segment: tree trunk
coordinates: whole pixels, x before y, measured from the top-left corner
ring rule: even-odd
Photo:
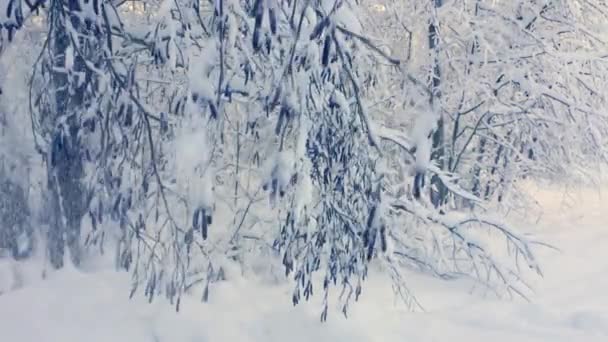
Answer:
[[[50,261],[55,268],[63,267],[65,244],[69,249],[72,261],[76,266],[80,261],[80,232],[81,221],[88,207],[88,202],[84,185],[82,179],[84,175],[82,149],[79,134],[81,125],[80,114],[86,111],[85,91],[87,86],[91,85],[92,73],[86,66],[82,54],[87,53],[89,46],[87,39],[91,24],[82,22],[76,13],[80,11],[78,0],[54,0],[51,4],[51,17],[54,29],[51,33],[53,38],[52,53],[55,68],[51,75],[55,94],[55,109],[52,114],[54,124],[50,149],[50,159],[47,163],[48,173],[48,184],[51,195],[51,206],[53,210],[48,239]],[[78,39],[80,52],[72,51],[73,61],[72,70],[85,76],[84,82],[75,82],[69,69],[64,72],[68,51],[73,44],[71,39]],[[80,39],[70,36],[67,27],[68,19],[72,28],[86,38]]]
[[[429,28],[429,47],[433,57],[433,63],[431,79],[431,91],[430,100],[431,110],[435,111],[438,118],[436,130],[433,132],[432,141],[433,152],[431,156],[431,160],[436,160],[440,169],[445,171],[445,143],[444,122],[441,111],[438,107],[441,95],[440,89],[441,83],[441,72],[439,62],[439,53],[438,44],[439,40],[437,19],[434,13]],[[430,195],[431,201],[435,207],[443,206],[447,201],[448,190],[439,177],[435,174],[431,179]],[[435,10],[442,6],[444,0],[433,0]]]

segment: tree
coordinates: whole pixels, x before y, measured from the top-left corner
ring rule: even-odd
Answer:
[[[327,319],[330,288],[338,286],[344,314],[361,293],[369,266],[376,264],[394,280],[396,293],[412,305],[416,303],[408,290],[402,270],[414,267],[444,278],[466,277],[501,293],[527,295],[522,268],[541,273],[531,249],[534,243],[483,209],[494,198],[500,202],[520,177],[549,170],[562,174],[558,164],[576,153],[586,159],[606,151],[589,123],[604,133],[607,118],[591,111],[603,101],[600,90],[588,86],[604,79],[606,74],[587,72],[604,62],[585,60],[563,81],[558,67],[576,62],[566,58],[570,42],[565,38],[549,45],[548,37],[572,26],[574,36],[592,40],[586,30],[550,15],[576,20],[560,7],[533,2],[499,3],[480,1],[395,2],[379,15],[353,1],[218,0],[210,3],[187,0],[145,3],[147,14],[132,17],[111,0],[83,4],[75,0],[49,0],[31,5],[25,12],[47,7],[47,39],[31,81],[33,127],[46,163],[57,217],[49,238],[53,265],[61,268],[66,242],[77,264],[82,241],[102,248],[105,240],[115,236],[117,266],[133,272],[133,296],[141,286],[149,299],[165,294],[178,308],[182,294],[200,288],[206,300],[210,283],[229,277],[231,263],[247,270],[258,254],[281,259],[286,274],[294,280],[293,304],[323,289],[324,305],[321,319]],[[24,17],[19,0],[11,0],[7,18],[0,18],[6,33],[21,27]],[[383,32],[389,39],[407,34],[407,53],[392,54],[383,40],[372,36]],[[388,27],[363,31],[377,14]],[[506,242],[505,250],[496,250],[489,240],[499,238]],[[570,137],[584,137],[567,147],[561,141]],[[81,223],[86,219],[92,229],[82,232]],[[313,280],[317,272],[322,280],[317,284]]]
[[[595,85],[604,84],[606,63],[596,53],[605,49],[605,44],[596,33],[600,29],[595,22],[606,15],[602,4],[587,2],[580,7],[570,2],[551,4],[543,2],[504,2],[466,1],[446,3],[435,11],[436,2],[417,3],[395,2],[381,13],[387,26],[385,30],[395,30],[392,36],[400,37],[404,24],[406,32],[414,32],[408,46],[413,45],[409,70],[419,79],[435,68],[427,61],[425,29],[416,22],[425,17],[432,23],[437,22],[439,41],[436,50],[442,75],[440,112],[445,118],[443,143],[432,154],[438,165],[445,165],[446,171],[460,175],[460,185],[477,196],[485,199],[502,201],[519,178],[528,175],[556,178],[570,176],[580,170],[579,165],[605,159],[605,149],[599,146],[598,130],[606,130],[605,115],[590,108],[601,108],[604,97]],[[393,101],[391,105],[402,103],[406,111],[411,111],[409,103]],[[407,82],[410,75],[394,81]]]

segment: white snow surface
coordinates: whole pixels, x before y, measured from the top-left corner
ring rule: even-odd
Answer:
[[[351,307],[349,319],[344,319],[337,311],[331,312],[328,323],[319,323],[320,296],[311,302],[292,307],[290,298],[291,285],[281,284],[272,285],[250,278],[235,278],[214,285],[211,289],[209,303],[201,303],[198,297],[186,298],[178,314],[161,297],[149,305],[141,295],[129,300],[129,274],[115,272],[101,263],[78,269],[70,268],[49,274],[45,280],[38,279],[39,271],[34,262],[18,265],[3,259],[0,263],[0,322],[0,340],[8,342],[136,341],[233,341],[256,342],[289,341],[417,341],[490,341],[494,342],[529,341],[557,342],[564,341],[608,341],[608,187],[574,191],[567,194],[560,188],[529,186],[538,199],[543,214],[537,224],[527,230],[561,250],[541,249],[537,251],[546,276],[534,282],[535,293],[530,302],[522,300],[497,299],[462,282],[447,282],[414,273],[409,276],[409,285],[426,310],[411,312],[395,303],[389,282],[375,274],[366,282],[360,302]]]

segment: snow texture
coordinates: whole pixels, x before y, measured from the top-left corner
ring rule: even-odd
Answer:
[[[538,227],[528,229],[561,250],[543,249],[540,254],[547,276],[536,283],[537,294],[528,302],[521,300],[498,300],[478,289],[463,295],[470,284],[458,282],[445,282],[418,274],[409,274],[409,282],[424,307],[425,312],[410,312],[395,304],[390,285],[373,271],[358,305],[353,306],[347,321],[335,311],[326,324],[318,321],[319,302],[314,301],[293,307],[288,303],[289,289],[283,284],[269,286],[256,279],[239,277],[237,272],[231,272],[230,280],[212,285],[209,303],[200,303],[198,298],[185,298],[178,314],[161,299],[149,304],[139,295],[128,301],[129,277],[127,273],[117,273],[102,263],[84,265],[82,271],[69,268],[48,275],[46,280],[38,280],[40,259],[19,265],[2,259],[0,267],[0,330],[3,341],[37,342],[124,341],[244,341],[248,342],[297,341],[466,341],[523,342],[542,341],[605,341],[608,337],[608,295],[605,290],[608,285],[608,259],[604,248],[608,241],[607,219],[608,205],[597,189],[566,193],[562,189],[542,187],[533,184],[526,186],[539,200],[543,213]]]

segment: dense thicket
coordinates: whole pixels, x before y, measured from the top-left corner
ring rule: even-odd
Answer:
[[[370,266],[375,264],[394,280],[396,293],[412,304],[403,271],[413,267],[445,278],[468,277],[498,293],[526,294],[527,286],[521,266],[540,273],[528,240],[487,209],[510,208],[518,199],[517,181],[525,177],[568,177],[587,168],[589,162],[606,161],[608,119],[603,110],[606,99],[606,43],[600,32],[608,9],[604,3],[564,1],[399,1],[370,4],[355,1],[187,0],[129,2],[61,0],[38,1],[4,0],[0,1],[0,66],[7,76],[1,78],[0,113],[3,127],[30,128],[32,139],[3,131],[2,170],[34,168],[37,184],[18,185],[24,174],[0,175],[4,182],[0,214],[4,216],[0,241],[20,258],[32,251],[36,234],[53,267],[60,268],[66,260],[78,264],[97,248],[115,253],[116,267],[133,272],[133,295],[138,289],[151,299],[163,293],[178,307],[182,294],[199,289],[206,301],[210,283],[227,278],[236,264],[241,272],[275,273],[270,260],[281,260],[284,273],[294,281],[293,304],[319,291],[325,297],[322,319],[327,317],[330,288],[338,286],[343,313],[360,294]],[[25,194],[35,192],[38,214],[30,214]],[[8,70],[21,50],[23,67]],[[7,153],[20,143],[26,151]],[[506,242],[497,250],[495,239]]]

